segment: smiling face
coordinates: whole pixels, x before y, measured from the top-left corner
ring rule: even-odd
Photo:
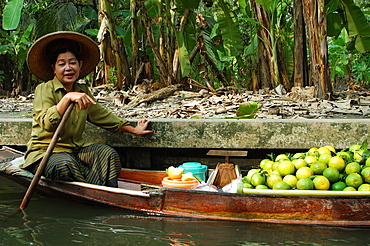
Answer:
[[[63,53],[60,53],[57,57],[54,65],[53,66],[54,72],[57,77],[64,86],[65,87],[67,91],[72,91],[73,85],[73,84],[79,77],[80,73],[80,69],[82,65],[82,61],[78,61],[78,60],[74,54],[70,51],[67,51]]]

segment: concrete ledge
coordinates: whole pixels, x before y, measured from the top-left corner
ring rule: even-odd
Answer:
[[[153,134],[142,136],[135,136],[127,133],[119,134],[114,134],[89,124],[85,132],[87,141],[105,143],[115,147],[167,148],[229,149],[306,149],[317,146],[330,145],[338,149],[346,148],[353,144],[361,144],[364,140],[369,138],[370,130],[370,120],[364,119],[343,119],[307,120],[303,119],[285,120],[250,120],[200,119],[189,120],[154,119],[149,128],[155,130]],[[0,145],[9,145],[22,146],[26,145],[29,139],[31,130],[31,119],[0,119]],[[132,121],[133,126],[136,121]]]

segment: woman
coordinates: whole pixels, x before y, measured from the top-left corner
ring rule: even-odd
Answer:
[[[33,113],[32,135],[27,147],[26,161],[21,167],[35,173],[41,160],[62,117],[68,106],[72,102],[76,103],[75,107],[70,116],[55,148],[48,161],[43,175],[49,178],[70,181],[78,181],[108,186],[117,187],[117,177],[121,167],[119,155],[113,148],[103,144],[86,143],[82,136],[87,121],[112,132],[126,132],[138,135],[143,135],[153,132],[146,129],[149,124],[149,120],[140,120],[134,128],[127,120],[121,119],[99,104],[93,97],[87,85],[79,83],[79,79],[84,77],[94,69],[100,59],[99,50],[94,41],[84,35],[74,32],[61,31],[45,35],[39,39],[30,47],[27,58],[27,63],[31,72],[46,82],[37,86],[34,94]]]

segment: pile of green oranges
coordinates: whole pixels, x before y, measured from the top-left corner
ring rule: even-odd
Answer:
[[[303,153],[294,153],[280,154],[275,157],[272,155],[268,158],[262,160],[259,165],[259,168],[251,169],[242,179],[244,188],[287,190],[295,189],[300,190],[323,190],[346,191],[370,191],[370,152],[367,148],[367,140],[361,145],[352,145],[349,149],[344,149],[338,152],[333,147],[329,145],[317,148],[312,148]]]

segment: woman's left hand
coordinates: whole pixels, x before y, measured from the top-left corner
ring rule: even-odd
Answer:
[[[143,135],[151,133],[153,133],[153,131],[151,130],[147,130],[148,125],[150,122],[149,120],[143,119],[141,120],[139,120],[136,126],[137,127],[133,127],[129,125],[122,126],[121,129],[122,131],[131,133],[137,135]]]

